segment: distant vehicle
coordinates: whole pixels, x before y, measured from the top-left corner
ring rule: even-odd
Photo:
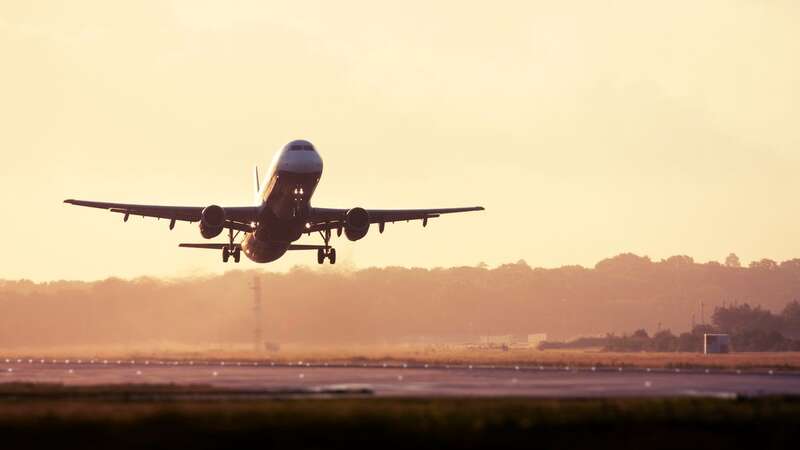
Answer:
[[[343,209],[311,207],[310,200],[322,174],[323,162],[315,147],[307,140],[295,140],[283,147],[274,157],[269,172],[269,180],[261,187],[257,166],[255,172],[256,206],[222,207],[217,205],[203,206],[166,206],[112,203],[67,199],[65,203],[82,206],[106,209],[122,215],[126,223],[130,215],[168,219],[170,231],[177,221],[199,222],[200,235],[207,239],[215,238],[228,229],[228,243],[181,243],[181,247],[221,250],[223,263],[231,258],[238,263],[242,252],[254,262],[265,263],[277,260],[289,250],[317,250],[317,263],[322,264],[326,257],[332,265],[336,263],[336,251],[330,244],[332,229],[339,236],[344,233],[349,240],[355,241],[364,237],[372,224],[378,224],[381,234],[387,222],[421,220],[424,227],[430,219],[444,214],[483,210],[481,206],[437,209],[404,209],[398,210],[353,208]],[[323,245],[292,244],[303,235],[318,232],[324,241]],[[235,241],[242,234],[240,242]]]

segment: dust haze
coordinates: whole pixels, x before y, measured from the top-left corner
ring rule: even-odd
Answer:
[[[741,268],[737,261],[698,263],[684,255],[657,261],[628,253],[600,261],[594,268],[571,266],[551,269],[531,268],[523,261],[490,269],[484,266],[429,269],[391,267],[338,271],[299,267],[285,273],[237,270],[218,276],[169,279],[142,278],[130,280],[112,278],[96,282],[60,281],[56,282],[0,281],[0,349],[114,348],[136,350],[252,348],[256,320],[252,284],[259,277],[263,292],[261,316],[263,340],[284,345],[334,346],[364,344],[475,342],[479,335],[546,333],[550,339],[623,333],[636,329],[684,331],[702,320],[701,301],[707,318],[715,306],[745,302],[778,312],[800,292],[800,259],[780,263],[766,259]]]

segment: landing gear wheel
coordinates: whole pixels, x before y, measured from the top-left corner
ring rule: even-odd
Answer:
[[[227,263],[230,256],[230,253],[227,247],[225,247],[224,249],[223,247],[222,258],[223,262],[226,263]]]
[[[336,262],[336,250],[333,248],[332,247],[329,251],[328,257],[330,264],[335,264]]]
[[[234,250],[233,255],[234,261],[235,263],[239,263],[240,261],[241,251],[240,247],[238,247]]]
[[[318,264],[323,264],[325,257],[326,256],[323,249],[319,248],[317,252],[317,260]]]

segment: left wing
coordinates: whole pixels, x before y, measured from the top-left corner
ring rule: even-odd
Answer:
[[[124,214],[125,222],[130,215],[167,219],[171,221],[170,228],[174,226],[174,221],[199,222],[204,207],[186,206],[169,206],[114,203],[67,199],[65,203],[81,206],[105,209],[112,212]],[[253,231],[250,223],[258,220],[258,207],[225,207],[225,228],[248,232]]]
[[[443,214],[447,214],[474,211],[481,211],[485,209],[479,205],[474,207],[447,208],[431,209],[367,209],[370,223],[384,224],[388,222],[406,221],[413,220],[423,220],[423,224],[427,224],[427,219],[438,217]],[[328,229],[334,229],[343,227],[348,209],[320,208],[311,208],[309,219],[310,227],[307,231],[320,231]]]

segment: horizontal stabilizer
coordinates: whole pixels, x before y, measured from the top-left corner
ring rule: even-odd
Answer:
[[[178,247],[187,248],[193,248],[204,249],[221,250],[229,246],[229,244],[219,243],[181,243]],[[288,245],[288,250],[310,250],[327,249],[328,247],[321,245],[299,245],[301,244],[293,245]],[[238,244],[234,244],[234,249],[241,248],[241,244],[236,243]]]
[[[230,247],[229,244],[219,243],[181,243],[178,247],[189,248],[210,249],[217,250],[221,250]],[[242,246],[239,244],[233,244],[234,249],[240,248]]]
[[[295,244],[291,244],[293,245],[289,245],[288,250],[320,250],[320,249],[324,250],[328,248],[330,248],[323,245],[309,245]]]

